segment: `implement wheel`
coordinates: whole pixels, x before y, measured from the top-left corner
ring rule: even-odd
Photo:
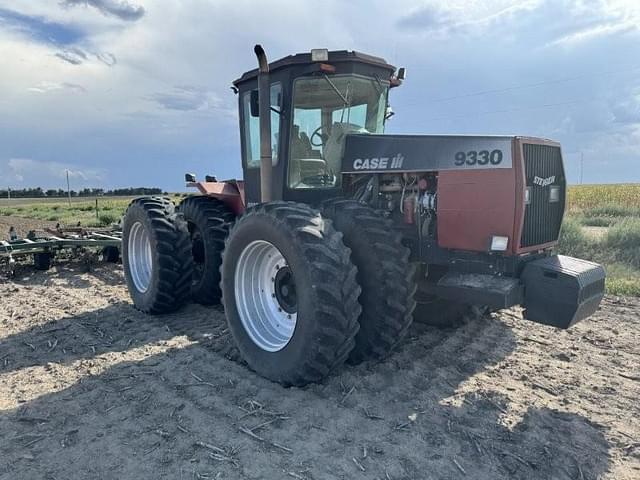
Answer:
[[[285,385],[301,385],[320,380],[336,367],[342,364],[353,347],[360,307],[357,301],[360,290],[356,282],[356,269],[349,260],[350,250],[342,243],[342,237],[320,213],[306,205],[289,202],[270,202],[250,209],[235,223],[228,237],[223,255],[222,272],[223,302],[230,330],[244,359],[252,369],[262,376]]]
[[[120,258],[120,251],[118,247],[112,246],[106,246],[102,251],[102,261],[109,263],[117,263]]]
[[[51,266],[51,261],[52,257],[51,253],[47,252],[40,253],[34,253],[33,255],[34,265],[35,269],[43,271],[49,270]]]
[[[343,234],[345,245],[351,249],[351,260],[358,269],[358,282],[363,290],[359,300],[363,310],[359,318],[360,329],[356,338],[356,345],[349,358],[350,362],[356,363],[371,358],[385,358],[405,336],[412,322],[412,314],[415,306],[414,295],[416,288],[414,280],[415,268],[409,261],[410,250],[401,243],[401,236],[396,230],[391,220],[384,218],[369,207],[353,200],[332,200],[325,203],[322,210],[324,216],[333,220],[335,228]]]
[[[193,272],[191,288],[191,294],[194,301],[206,305],[219,304],[221,299],[220,276],[221,257],[230,226],[236,218],[233,212],[221,201],[215,198],[204,196],[190,196],[181,202],[179,209],[187,223],[191,241],[191,249],[193,260]]]
[[[146,313],[163,313],[176,310],[188,299],[191,280],[191,246],[185,221],[175,214],[174,207],[170,200],[160,197],[147,197],[133,200],[127,210],[123,221],[122,258],[125,277],[129,292],[136,308]]]

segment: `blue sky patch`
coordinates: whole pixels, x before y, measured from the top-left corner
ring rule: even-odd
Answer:
[[[38,42],[64,46],[73,44],[85,37],[85,33],[79,28],[74,26],[47,21],[42,17],[25,15],[11,10],[0,8],[0,28],[7,28],[19,31]]]

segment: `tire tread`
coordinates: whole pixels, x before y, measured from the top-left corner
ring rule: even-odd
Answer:
[[[349,357],[349,362],[356,363],[372,358],[379,359],[386,357],[406,335],[412,322],[415,305],[414,295],[416,290],[415,277],[415,266],[409,261],[410,250],[402,244],[402,237],[396,230],[392,220],[384,217],[368,206],[351,199],[334,199],[323,203],[322,210],[324,216],[334,220],[334,225],[345,233],[345,244],[352,250],[352,261],[359,269],[358,281],[363,291],[359,299],[363,311],[359,319],[361,327],[356,339],[356,344]],[[354,259],[357,248],[365,248],[372,253],[372,258],[366,258],[366,265],[360,264]],[[356,227],[358,238],[350,238],[345,227],[347,223]],[[366,271],[373,271],[373,275],[368,275]],[[368,295],[364,295],[365,289],[369,289]]]
[[[274,201],[249,208],[245,213],[233,226],[227,239],[227,247],[223,253],[223,264],[230,242],[234,242],[234,232],[256,216],[267,216],[293,234],[290,241],[298,243],[305,257],[309,259],[309,273],[313,279],[318,298],[322,300],[321,308],[317,309],[314,321],[318,322],[317,338],[309,348],[303,361],[293,367],[289,366],[286,374],[272,379],[289,386],[302,386],[312,382],[317,382],[344,363],[355,344],[355,337],[359,328],[358,320],[361,310],[357,300],[360,293],[360,288],[356,281],[357,268],[350,262],[350,251],[342,241],[342,234],[334,229],[331,221],[322,217],[319,211],[305,204],[281,201]],[[236,299],[225,299],[223,291],[223,304]]]
[[[141,197],[131,201],[124,218],[134,209],[142,209],[150,220],[157,241],[158,263],[157,261],[158,275],[157,289],[149,303],[143,306],[134,304],[136,308],[146,313],[159,314],[175,311],[189,299],[192,267],[190,239],[186,228],[186,224],[180,215],[176,214],[174,206],[170,199],[163,197]],[[125,267],[125,277],[129,272]]]
[[[188,197],[181,202],[178,209],[184,216],[186,221],[196,224],[201,231],[205,243],[205,262],[203,275],[199,282],[191,284],[191,294],[194,301],[204,305],[214,305],[219,304],[222,296],[220,285],[220,266],[222,262],[222,254],[230,228],[235,220],[235,215],[224,202],[216,198],[198,195]]]

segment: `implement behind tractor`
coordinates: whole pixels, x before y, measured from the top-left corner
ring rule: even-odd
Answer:
[[[151,314],[175,310],[190,298],[204,304],[222,303],[234,339],[246,363],[259,374],[287,385],[300,385],[319,380],[347,360],[355,362],[386,357],[404,336],[413,320],[443,325],[470,311],[485,311],[523,305],[526,319],[566,329],[595,312],[603,296],[605,271],[597,264],[554,254],[564,212],[566,184],[560,145],[547,139],[514,136],[384,135],[390,89],[401,85],[405,74],[382,59],[356,52],[316,50],[268,63],[262,47],[255,47],[259,68],[245,73],[233,83],[238,96],[244,181],[223,181],[207,176],[202,183],[189,173],[186,182],[202,194],[186,198],[177,208],[167,199],[155,197],[137,199],[129,206],[123,224],[123,262],[128,287],[136,307]]]
[[[16,258],[32,256],[35,268],[39,270],[48,270],[55,255],[65,250],[71,250],[76,251],[89,249],[99,251],[104,261],[115,263],[120,259],[121,231],[112,229],[86,229],[82,227],[62,227],[58,225],[55,229],[47,229],[42,232],[31,230],[25,238],[19,238],[13,228],[10,229],[8,241],[0,240],[0,259],[6,259],[11,267],[15,262]]]

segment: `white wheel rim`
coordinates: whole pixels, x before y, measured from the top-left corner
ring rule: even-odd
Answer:
[[[128,262],[130,274],[135,287],[140,293],[145,293],[149,287],[151,277],[153,262],[151,245],[148,231],[146,230],[141,222],[136,222],[131,228],[128,241]]]
[[[240,320],[247,334],[258,347],[269,352],[275,352],[283,349],[293,337],[297,320],[297,302],[293,277],[286,260],[280,251],[271,243],[261,240],[256,240],[247,245],[241,254],[236,266],[235,275],[235,299]]]

